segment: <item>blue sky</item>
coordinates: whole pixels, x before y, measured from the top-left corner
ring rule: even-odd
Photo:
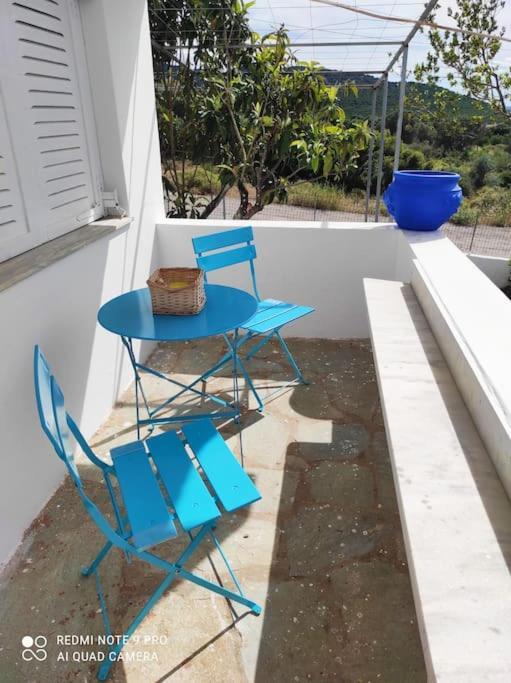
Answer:
[[[283,23],[288,27],[292,42],[326,42],[360,40],[382,41],[402,40],[412,26],[363,17],[343,9],[320,4],[311,0],[257,0],[250,12],[252,28],[263,35]],[[389,61],[391,50],[398,49],[389,46],[353,47],[317,47],[294,49],[299,59],[314,59],[328,68],[345,70],[374,70],[383,69]],[[421,13],[425,3],[412,0],[395,1],[391,0],[343,0],[349,4],[385,15],[417,18]],[[410,47],[409,64],[410,69],[425,56],[429,45],[427,35],[418,33]],[[511,38],[511,0],[507,0],[505,8],[500,13],[501,24],[508,27],[508,34]],[[511,44],[505,44],[498,59],[505,65],[511,66]],[[439,22],[450,23],[446,11],[447,5],[454,4],[452,0],[442,3],[437,15]],[[398,79],[397,71],[391,78]]]

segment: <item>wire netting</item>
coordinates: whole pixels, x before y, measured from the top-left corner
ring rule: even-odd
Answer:
[[[501,227],[486,225],[463,226],[459,225],[448,224],[443,227],[444,232],[463,252],[488,256],[511,258],[511,227]]]
[[[255,214],[250,220],[279,221],[298,221],[365,222],[365,201],[360,193],[350,194],[339,193],[335,200],[336,208],[325,206],[323,187],[319,186],[315,202],[314,188],[299,198],[300,204],[274,202]],[[487,225],[463,226],[450,223],[443,226],[442,230],[464,253],[468,253],[507,258],[511,257],[511,227],[502,227]],[[217,207],[210,215],[210,219],[231,219],[235,217],[239,202],[233,190]],[[373,196],[370,200],[368,222],[374,221],[375,201]],[[382,202],[380,209],[380,221],[391,220]],[[201,195],[206,203],[213,198],[213,194],[206,192]],[[166,210],[170,209],[170,201],[165,199]]]

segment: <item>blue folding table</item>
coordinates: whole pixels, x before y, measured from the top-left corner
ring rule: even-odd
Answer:
[[[149,290],[145,288],[123,294],[104,304],[98,312],[98,321],[106,329],[120,336],[128,352],[135,376],[135,399],[138,437],[142,426],[187,421],[206,417],[220,418],[239,418],[239,396],[236,351],[238,340],[238,330],[257,310],[257,301],[251,294],[236,288],[209,284],[205,286],[207,304],[199,314],[187,316],[165,315],[153,315]],[[181,382],[137,361],[133,349],[133,340],[168,341],[180,341],[201,339],[222,334],[234,357],[233,382],[234,401],[230,403],[219,397],[196,388],[202,377],[196,379],[188,385]],[[199,412],[183,415],[161,415],[161,411],[169,408],[175,400],[187,391],[211,400],[221,407],[218,411],[211,413]],[[171,383],[179,388],[178,392],[154,407],[150,407],[142,384],[140,370],[147,372]],[[139,394],[147,411],[147,418],[140,418]]]

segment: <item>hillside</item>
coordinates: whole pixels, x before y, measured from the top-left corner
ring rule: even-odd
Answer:
[[[340,100],[349,118],[368,119],[371,113],[372,88],[364,88],[358,89],[358,95],[341,95]],[[328,84],[335,85],[350,81],[360,84],[367,85],[375,83],[378,79],[369,75],[351,75],[347,73],[340,74],[326,71],[321,73]],[[463,117],[469,117],[473,115],[481,114],[481,110],[473,99],[465,95],[458,95],[460,107],[460,112]],[[389,116],[398,109],[399,82],[389,82],[387,112]],[[412,85],[421,92],[425,101],[433,103],[434,92],[445,89],[436,86],[432,86],[411,81],[407,83],[407,88]]]

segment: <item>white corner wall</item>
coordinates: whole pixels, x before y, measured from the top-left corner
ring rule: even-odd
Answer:
[[[262,298],[274,298],[294,303],[313,306],[316,312],[284,328],[281,332],[288,336],[335,338],[367,338],[369,333],[364,301],[363,277],[395,279],[397,241],[400,236],[392,223],[366,223],[272,222],[256,220],[252,222],[257,253],[256,268],[259,293]],[[171,219],[157,225],[156,250],[159,266],[193,266],[195,262],[191,241],[192,237],[240,226],[243,222],[228,220],[187,220]],[[244,264],[212,273],[208,279],[212,282],[250,289],[248,265]]]
[[[511,497],[511,370],[509,352],[509,340],[511,336],[511,303],[489,278],[448,239],[440,235],[435,237],[410,232],[402,234],[400,269],[401,278],[410,281],[452,374],[509,497]],[[406,264],[406,254],[410,258]]]
[[[510,259],[508,258],[474,255],[472,254],[467,256],[497,287],[502,288],[509,284],[509,279],[511,272]]]
[[[0,340],[2,409],[0,415],[0,431],[2,439],[0,489],[0,565],[9,559],[28,527],[64,476],[63,468],[40,429],[35,407],[32,373],[33,345],[40,343],[62,385],[68,406],[88,437],[107,416],[119,392],[131,379],[118,338],[97,327],[96,313],[102,303],[128,289],[143,286],[152,266],[155,225],[164,215],[161,190],[159,154],[147,9],[144,0],[81,0],[80,5],[105,189],[117,188],[121,203],[134,219],[131,225],[66,257],[25,280],[0,293],[0,316],[4,323]]]

